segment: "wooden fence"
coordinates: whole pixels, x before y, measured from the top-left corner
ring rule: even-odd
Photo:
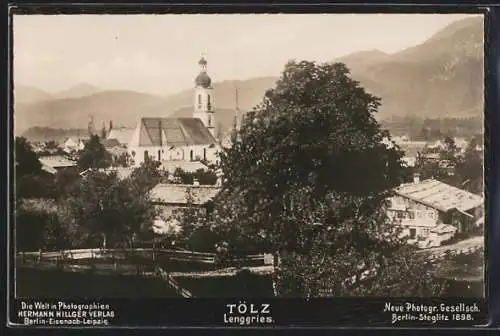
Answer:
[[[164,270],[162,268],[158,268],[159,273],[162,279],[175,289],[178,294],[185,298],[192,298],[193,294],[189,291],[186,289],[181,287],[175,279]]]
[[[470,247],[464,248],[453,250],[455,249],[449,249],[441,251],[443,252],[431,251],[418,251],[421,252],[426,252],[430,253],[430,254],[429,258],[431,262],[438,262],[448,257],[452,257],[462,255],[469,255],[479,251],[483,251],[484,250],[484,246],[474,246]]]
[[[23,262],[38,261],[44,260],[48,261],[55,260],[70,260],[93,259],[113,259],[118,260],[128,259],[132,257],[139,257],[151,259],[154,258],[167,258],[172,261],[189,262],[193,262],[207,264],[215,264],[217,259],[216,253],[206,253],[181,250],[144,248],[128,249],[82,249],[46,252],[41,251],[37,252],[19,252],[17,255],[18,260]],[[268,264],[268,256],[261,254],[257,254],[234,258],[229,258],[230,262],[238,263],[253,262],[257,263]]]

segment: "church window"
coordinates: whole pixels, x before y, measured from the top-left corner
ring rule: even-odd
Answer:
[[[198,105],[201,105],[201,94],[198,94]]]
[[[208,117],[208,127],[211,127],[212,121],[210,114]]]
[[[161,150],[158,150],[158,160],[161,161]]]
[[[149,154],[147,150],[145,151],[144,152],[144,161],[147,162],[149,158]]]
[[[193,150],[191,150],[190,153],[190,160],[193,161],[194,155]]]
[[[203,151],[203,158],[206,162],[207,159],[206,158],[206,148],[204,148]]]

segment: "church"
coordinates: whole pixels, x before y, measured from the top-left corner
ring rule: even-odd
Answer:
[[[200,72],[195,80],[194,99],[194,108],[192,117],[171,118],[157,117],[144,117],[139,120],[128,145],[128,151],[135,166],[139,165],[147,160],[166,161],[174,160],[185,161],[206,161],[212,163],[216,163],[218,159],[219,143],[215,136],[216,128],[216,123],[214,107],[212,82],[207,72],[207,61],[203,57],[199,60]]]

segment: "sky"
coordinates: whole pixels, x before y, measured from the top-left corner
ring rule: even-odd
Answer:
[[[213,15],[171,15],[15,15],[13,21],[13,37],[14,55],[13,72],[15,84],[33,86],[50,93],[64,90],[81,83],[87,83],[104,89],[131,90],[162,95],[169,95],[194,86],[194,79],[199,72],[198,61],[202,55],[208,60],[208,72],[214,81],[270,76],[278,76],[288,60],[292,59],[325,62],[354,52],[375,49],[388,53],[393,53],[421,43],[452,22],[469,16],[464,14],[428,14],[424,15],[378,14],[281,14]]]

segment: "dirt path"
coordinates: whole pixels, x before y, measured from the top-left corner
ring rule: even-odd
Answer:
[[[252,273],[262,275],[269,274],[273,274],[273,266],[269,266],[248,267],[244,267],[240,269],[234,268],[234,267],[217,270],[213,271],[195,272],[172,272],[168,274],[174,277],[213,277],[228,276],[232,276],[236,275],[238,271],[243,270],[248,270]]]
[[[448,252],[448,251],[453,252],[465,252],[471,249],[483,247],[484,245],[484,236],[476,236],[458,242],[454,244],[445,246],[435,247],[436,248],[423,249],[418,252],[429,252],[433,254],[440,254]]]

